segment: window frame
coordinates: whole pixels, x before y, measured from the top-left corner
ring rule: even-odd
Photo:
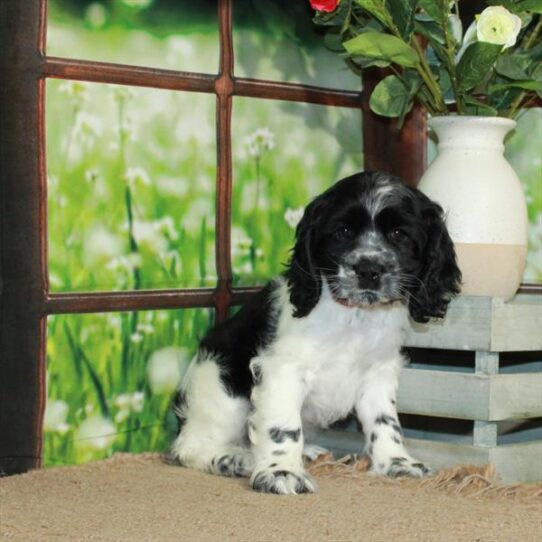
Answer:
[[[426,167],[427,129],[425,112],[415,107],[400,132],[395,121],[373,115],[368,106],[368,95],[381,76],[377,70],[364,76],[363,91],[357,92],[298,84],[238,77],[234,76],[234,57],[232,37],[232,0],[217,0],[221,60],[217,75],[46,56],[47,0],[19,0],[15,2],[4,2],[0,27],[6,45],[0,52],[1,85],[0,111],[3,122],[0,138],[1,214],[0,259],[0,474],[13,474],[40,467],[43,441],[42,427],[46,398],[46,322],[49,315],[60,314],[211,307],[215,309],[217,322],[225,319],[232,305],[243,303],[257,288],[232,287],[232,277],[230,245],[232,182],[231,118],[233,98],[238,96],[360,109],[362,113],[364,165],[365,169],[382,169],[401,176],[413,186]],[[45,143],[45,90],[47,78],[55,78],[146,87],[215,95],[217,116],[216,237],[215,241],[217,282],[216,288],[203,288],[109,292],[50,293],[48,280],[46,147]],[[521,290],[542,293],[542,285],[526,285]]]

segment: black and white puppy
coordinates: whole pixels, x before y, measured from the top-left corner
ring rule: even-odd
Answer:
[[[442,209],[419,191],[384,173],[364,172],[339,181],[309,204],[296,230],[296,243],[285,274],[272,281],[232,318],[215,328],[201,341],[200,348],[182,384],[177,412],[182,426],[172,448],[173,456],[183,465],[222,475],[250,475],[253,489],[282,495],[315,491],[315,483],[304,470],[302,456],[312,454],[304,444],[308,429],[315,426],[324,427],[354,411],[363,427],[373,471],[391,476],[421,476],[430,471],[404,449],[395,401],[399,372],[405,363],[401,350],[409,317],[418,322],[444,316],[450,298],[458,292],[461,277],[456,261],[453,245],[444,224]]]

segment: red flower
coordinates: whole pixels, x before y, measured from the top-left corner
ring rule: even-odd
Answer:
[[[311,7],[315,10],[325,12],[331,12],[335,10],[339,4],[339,0],[309,0]]]

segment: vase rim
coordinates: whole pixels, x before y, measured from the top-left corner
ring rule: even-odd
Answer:
[[[441,124],[459,124],[464,122],[491,125],[499,125],[504,127],[508,127],[511,129],[517,125],[517,123],[514,119],[498,116],[486,116],[464,115],[443,115],[439,116],[429,117],[428,122],[430,126]]]

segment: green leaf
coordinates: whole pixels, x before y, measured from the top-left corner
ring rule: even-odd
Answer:
[[[354,38],[343,43],[344,47],[351,56],[359,56],[372,59],[388,61],[394,63],[407,67],[413,67],[417,65],[419,61],[417,54],[409,45],[397,37],[386,34],[375,32],[365,32]]]
[[[492,69],[502,49],[502,45],[498,45],[484,42],[475,42],[466,49],[457,67],[457,74],[459,82],[459,89],[465,91],[473,88],[482,82],[486,76]]]
[[[400,117],[405,115],[412,107],[413,102],[409,90],[401,80],[396,75],[391,75],[386,77],[377,84],[369,100],[369,104],[372,111],[380,115],[387,117]]]
[[[498,74],[514,80],[528,79],[527,69],[531,61],[528,55],[516,54],[504,54],[499,56],[495,65],[495,69]]]
[[[449,4],[447,0],[419,0],[419,5],[431,18],[437,22],[442,25],[447,23],[448,16],[450,12]]]
[[[529,90],[537,92],[537,93],[542,91],[542,83],[537,81],[529,80],[517,80],[507,83],[500,83],[494,84],[489,86],[488,90],[489,94],[512,88],[520,88],[524,90]]]
[[[490,5],[501,5],[513,13],[518,13],[528,11],[536,13],[542,13],[542,0],[525,0],[521,1],[509,0],[491,0],[487,2]]]
[[[426,37],[431,43],[436,43],[440,45],[445,45],[445,35],[443,29],[435,22],[431,20],[425,20],[417,19],[415,22],[415,30],[419,33]]]
[[[467,108],[467,114],[471,115],[480,116],[498,116],[498,110],[472,97],[467,96],[463,99]]]
[[[351,60],[363,70],[364,69],[371,67],[385,68],[390,66],[390,62],[386,60],[372,59],[360,57],[357,57]]]
[[[390,16],[386,9],[384,0],[355,0],[356,4],[357,4],[368,12],[389,28],[392,21]]]
[[[387,0],[386,4],[387,4],[389,12],[396,27],[404,40],[408,42],[414,29],[414,17],[418,0]]]

